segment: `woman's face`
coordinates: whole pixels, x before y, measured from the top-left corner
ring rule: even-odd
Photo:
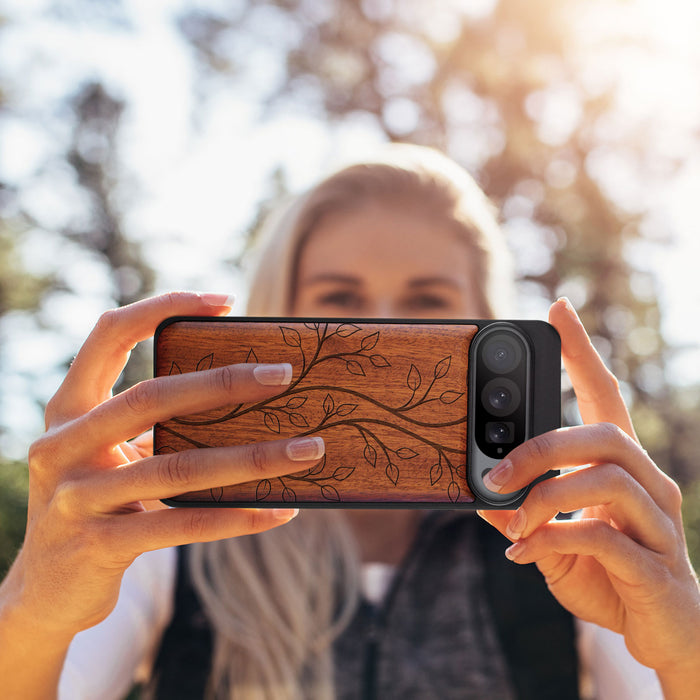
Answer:
[[[397,205],[371,204],[355,212],[341,212],[325,216],[310,235],[300,255],[295,301],[292,312],[298,316],[412,318],[478,318],[484,315],[474,287],[473,262],[469,247],[446,223],[434,223],[426,214],[418,214],[409,206],[402,208]]]

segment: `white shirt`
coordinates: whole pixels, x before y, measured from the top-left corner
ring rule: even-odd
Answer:
[[[59,700],[118,700],[124,697],[136,681],[147,677],[163,633],[172,616],[177,563],[176,549],[166,549],[146,553],[137,558],[125,573],[118,601],[112,613],[101,623],[76,635],[69,650],[59,685]],[[577,645],[582,668],[582,675],[593,687],[584,689],[587,696],[602,700],[663,700],[663,695],[655,672],[636,661],[629,653],[622,636],[593,624],[577,620]],[[368,564],[363,566],[362,576],[365,598],[376,603],[381,602],[391,583],[396,568],[383,564]]]

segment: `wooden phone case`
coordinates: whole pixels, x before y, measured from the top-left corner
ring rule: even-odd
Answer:
[[[468,366],[470,345],[480,326],[489,322],[401,322],[362,320],[211,318],[170,318],[157,330],[155,352],[156,376],[204,370],[233,363],[292,363],[293,382],[279,395],[254,404],[232,406],[200,414],[174,418],[154,426],[154,452],[158,454],[194,448],[210,447],[320,434],[326,443],[326,454],[316,466],[286,476],[184,494],[166,501],[172,505],[208,505],[235,506],[296,504],[305,507],[357,507],[403,505],[430,507],[475,507],[479,505],[467,482]]]

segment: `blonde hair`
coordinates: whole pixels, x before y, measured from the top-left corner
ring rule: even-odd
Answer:
[[[354,539],[339,511],[316,511],[301,513],[285,526],[259,534],[192,546],[189,564],[193,582],[214,630],[214,651],[207,693],[208,697],[249,700],[331,700],[335,697],[331,648],[334,639],[350,620],[359,599],[359,562]]]
[[[352,616],[359,597],[359,560],[353,537],[340,511],[308,511],[282,527],[261,534],[193,546],[190,564],[191,576],[214,630],[214,655],[208,691],[210,696],[240,700],[332,700],[334,694],[331,644]],[[355,210],[373,203],[410,204],[453,227],[473,251],[474,268],[464,273],[473,275],[484,317],[504,316],[509,308],[513,277],[510,259],[489,201],[466,171],[436,151],[418,146],[392,145],[381,158],[342,169],[273,214],[266,223],[258,240],[260,250],[251,280],[248,314],[261,316],[290,314],[293,307],[298,261],[304,245],[324,215]]]

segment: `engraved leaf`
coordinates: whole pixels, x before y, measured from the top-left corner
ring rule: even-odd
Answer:
[[[364,351],[370,350],[375,347],[378,341],[379,337],[379,331],[371,334],[364,337],[361,342],[361,349]]]
[[[171,446],[167,445],[163,445],[154,451],[154,454],[162,454],[173,453],[177,452],[177,450]]]
[[[338,491],[332,486],[324,485],[320,487],[322,496],[325,500],[337,502],[341,500]]]
[[[271,482],[267,479],[265,479],[260,481],[257,485],[256,490],[256,500],[259,501],[264,500],[270,494],[271,490]]]
[[[447,356],[437,363],[434,369],[434,375],[435,379],[439,379],[445,376],[448,372],[450,367],[451,361],[451,356]]]
[[[338,467],[334,472],[332,476],[334,480],[342,481],[348,478],[354,472],[355,468],[353,467]]]
[[[336,330],[336,334],[343,338],[349,337],[353,335],[360,330],[360,327],[354,324],[344,323],[346,324],[340,324]]]
[[[288,487],[284,487],[282,494],[282,498],[284,502],[296,502],[296,495],[294,491]]]
[[[281,326],[280,329],[282,333],[285,344],[292,347],[301,347],[301,338],[299,333],[296,329],[288,327]]]
[[[331,395],[327,394],[324,400],[323,405],[323,409],[326,415],[330,415],[334,409],[334,401]]]
[[[454,469],[455,473],[461,478],[466,480],[467,476],[466,475],[466,466],[467,465],[463,464],[461,465],[457,465]]]
[[[346,363],[346,367],[348,371],[352,374],[362,376],[366,376],[364,370],[359,362],[355,360],[347,360]]]
[[[326,456],[324,455],[318,464],[317,464],[308,471],[308,476],[318,475],[323,471],[326,465]]]
[[[307,419],[303,415],[299,413],[289,413],[289,419],[290,423],[296,427],[300,427],[301,428],[309,426]]]
[[[454,504],[459,499],[460,493],[460,488],[456,481],[451,481],[448,487],[448,495],[450,499]]]
[[[390,481],[395,485],[397,484],[399,477],[399,471],[397,467],[393,463],[389,462],[386,468],[386,474]]]
[[[248,363],[258,363],[259,361],[253,349],[251,348],[248,353],[245,362]]]
[[[420,387],[422,379],[419,371],[415,365],[412,363],[406,381],[408,386],[412,391],[416,391]]]
[[[405,460],[414,458],[419,454],[411,448],[404,447],[399,449],[396,453],[400,458]]]
[[[391,366],[389,362],[383,355],[377,354],[373,354],[375,355],[371,355],[369,359],[373,366],[378,367],[386,367]]]
[[[438,462],[431,467],[430,472],[430,481],[432,487],[439,481],[442,476],[442,465]]]
[[[222,500],[223,494],[223,488],[221,487],[215,487],[217,488],[212,488],[210,489],[210,493],[212,498],[215,502],[219,502]]]
[[[214,356],[212,352],[199,360],[196,366],[196,371],[199,371],[211,369]]]
[[[463,392],[449,391],[444,391],[440,396],[440,401],[444,404],[452,404],[464,395]]]
[[[306,403],[307,397],[295,396],[297,397],[290,397],[285,406],[291,409],[298,409]]]
[[[169,375],[178,374],[182,374],[182,370],[176,362],[172,362],[169,372]]]
[[[345,403],[338,406],[337,411],[336,410],[337,415],[343,417],[349,415],[355,411],[358,406],[358,404]]]
[[[280,433],[280,422],[278,417],[274,414],[270,412],[264,412],[264,422],[267,428],[271,431],[276,433]]]
[[[303,325],[307,328],[311,330],[318,330],[320,324],[317,322],[307,322]]]
[[[372,467],[376,467],[377,455],[376,451],[370,444],[366,444],[364,451],[364,458]]]

